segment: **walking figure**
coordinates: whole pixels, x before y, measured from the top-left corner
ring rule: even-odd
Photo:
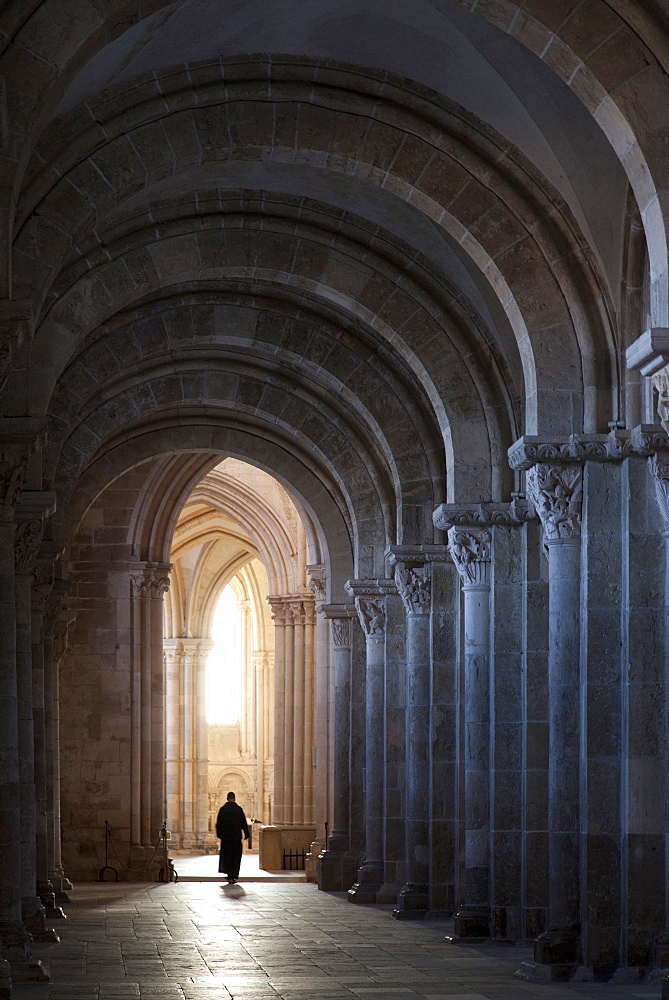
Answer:
[[[238,879],[242,855],[242,835],[245,840],[249,841],[249,831],[245,814],[241,807],[236,804],[234,792],[228,792],[226,804],[219,809],[216,822],[216,834],[221,842],[219,861],[219,872],[226,874],[228,883],[232,884],[236,883]]]

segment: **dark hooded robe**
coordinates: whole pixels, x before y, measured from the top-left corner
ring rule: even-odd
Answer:
[[[226,874],[229,879],[238,879],[242,855],[242,835],[248,842],[249,836],[249,831],[244,812],[240,806],[233,801],[228,801],[219,810],[216,823],[216,834],[221,842],[219,861],[219,872]]]

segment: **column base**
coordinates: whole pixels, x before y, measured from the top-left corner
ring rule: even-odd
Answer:
[[[381,887],[383,879],[383,864],[379,862],[365,862],[357,873],[357,880],[348,891],[348,898],[350,902],[360,904],[375,903],[377,899],[377,894]]]
[[[571,965],[578,966],[580,961],[580,932],[576,926],[560,928],[552,928],[546,931],[537,938],[534,943],[534,962],[545,965]]]
[[[528,981],[551,982],[563,982],[573,979],[584,979],[589,974],[580,964],[580,933],[576,926],[561,928],[551,928],[539,936],[534,943],[533,962],[523,962],[514,975]]]
[[[22,900],[22,914],[24,926],[34,941],[43,942],[50,942],[57,943],[60,939],[54,930],[46,926],[46,910],[39,899],[36,895],[35,897],[24,897]]]
[[[18,923],[0,923],[0,952],[4,958],[10,962],[24,962],[29,959],[32,940],[30,935],[22,924]]]
[[[56,905],[55,894],[53,890],[53,886],[50,881],[39,881],[37,884],[37,890],[39,898],[44,908],[47,919],[65,919],[66,915],[60,906]]]
[[[317,882],[319,890],[346,892],[355,880],[358,866],[356,859],[351,857],[346,853],[328,849],[322,852],[317,859]]]
[[[532,981],[545,983],[569,981],[574,975],[578,967],[576,964],[559,964],[547,965],[531,961],[521,962],[520,967],[512,974],[516,977],[528,981]]]
[[[53,886],[56,897],[60,894],[73,889],[73,884],[66,876],[62,866],[58,866],[50,871],[48,877]]]
[[[422,883],[407,883],[400,891],[397,900],[397,907],[392,913],[392,917],[399,920],[423,920],[427,914],[429,906],[429,885]]]
[[[454,923],[454,935],[450,938],[445,938],[455,943],[479,943],[489,940],[491,936],[491,916],[489,908],[473,906],[465,906],[456,912]]]
[[[311,844],[308,852],[305,858],[305,871],[308,882],[318,882],[318,860],[323,850],[323,843],[319,840],[314,840]]]
[[[32,961],[23,962],[11,962],[11,977],[13,983],[26,982],[50,982],[49,976],[43,967],[41,961]]]
[[[396,905],[403,884],[399,882],[384,882],[380,887],[377,893],[376,903],[390,905]]]

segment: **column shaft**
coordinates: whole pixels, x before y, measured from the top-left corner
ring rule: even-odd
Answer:
[[[351,712],[351,669],[353,621],[349,612],[341,615],[341,609],[334,605],[323,609],[323,613],[330,621],[334,651],[334,695],[332,699],[332,715],[330,715],[333,793],[332,829],[328,837],[325,849],[318,858],[318,884],[320,889],[327,891],[346,891],[354,881],[356,869],[355,860],[348,855],[350,848],[351,738],[350,724]],[[341,617],[334,615],[339,609]]]
[[[549,832],[549,893],[548,930],[535,941],[535,961],[548,965],[576,965],[581,955],[580,928],[580,772],[581,740],[580,589],[582,470],[580,465],[539,464],[532,467],[526,477],[528,493],[541,519],[549,555],[549,645],[548,668],[549,732]]]
[[[274,677],[274,723],[273,727],[274,769],[273,815],[266,819],[275,824],[283,824],[286,818],[284,754],[285,750],[284,736],[286,709],[286,692],[287,688],[286,673],[286,635],[288,628],[286,621],[287,611],[284,601],[279,597],[270,599],[275,630]]]
[[[489,602],[490,534],[487,530],[470,528],[466,530],[451,528],[449,532],[449,549],[462,580],[464,599],[464,668],[465,680],[464,707],[465,853],[465,904],[455,915],[455,937],[471,940],[485,939],[490,936],[490,617]]]
[[[365,859],[357,874],[357,881],[348,891],[349,901],[359,903],[374,902],[384,880],[384,769],[385,747],[385,663],[386,595],[394,590],[394,586],[372,586],[354,582],[347,585],[347,590],[355,597],[356,609],[366,637],[365,726]]]
[[[406,681],[405,746],[406,762],[405,835],[406,883],[399,893],[398,906],[393,912],[395,919],[423,919],[429,908],[429,859],[430,779],[429,742],[430,738],[431,586],[431,566],[427,563],[412,564],[396,560],[395,576],[397,587],[403,602],[406,615]]]

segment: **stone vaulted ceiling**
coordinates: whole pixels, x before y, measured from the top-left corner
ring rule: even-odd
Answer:
[[[9,334],[2,405],[5,415],[47,418],[44,481],[60,498],[53,530],[66,541],[84,510],[107,484],[140,462],[170,460],[173,475],[194,451],[202,456],[198,476],[225,454],[246,460],[277,477],[319,526],[336,579],[379,575],[385,546],[433,542],[432,510],[439,502],[502,500],[515,488],[505,451],[520,434],[597,433],[630,415],[636,375],[621,376],[623,350],[666,301],[666,258],[660,196],[664,177],[652,136],[658,125],[637,95],[663,86],[655,71],[667,53],[651,5],[527,1],[521,6],[444,0],[291,0],[287,2],[23,0],[5,5],[0,17],[4,90],[4,206],[1,220],[6,260],[0,279]],[[186,494],[175,487],[171,525]]]

